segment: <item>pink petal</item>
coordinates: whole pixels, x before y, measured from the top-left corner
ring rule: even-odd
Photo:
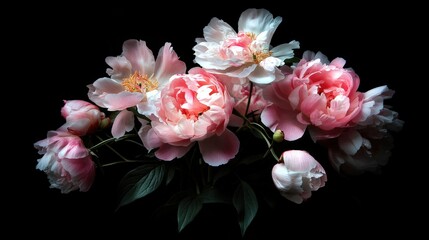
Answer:
[[[346,63],[346,60],[342,58],[336,58],[329,64],[335,66],[338,68],[343,68]]]
[[[167,144],[164,144],[159,147],[159,149],[155,152],[155,156],[161,160],[170,161],[176,158],[180,158],[184,156],[190,149],[194,144],[190,144],[187,146],[175,146]]]
[[[58,130],[68,131],[73,134],[75,135],[82,136],[86,134],[87,133],[91,123],[90,119],[86,118],[81,118],[83,119],[77,119],[72,121],[68,121],[61,126]]]
[[[122,85],[119,82],[109,78],[99,78],[92,84],[95,89],[100,92],[111,93],[119,93],[123,91],[124,91],[124,89]]]
[[[89,154],[88,157],[81,159],[65,159],[61,162],[63,167],[72,177],[73,182],[79,186],[80,191],[85,192],[89,190],[94,181],[95,177],[95,165]]]
[[[108,108],[108,111],[112,111],[123,110],[129,107],[133,107],[140,103],[144,97],[145,96],[141,93],[137,92],[132,92],[124,91],[117,94],[109,94],[105,96],[105,104]]]
[[[113,137],[117,138],[121,137],[126,133],[124,132],[128,132],[132,130],[134,126],[134,114],[131,112],[127,110],[123,110],[118,114],[114,120],[112,127],[112,133]]]
[[[157,79],[159,83],[166,83],[172,75],[177,74],[182,74],[186,72],[186,64],[182,61],[180,61],[178,56],[175,52],[171,46],[171,43],[165,43],[165,45],[160,49],[156,60],[155,71],[155,79]]]
[[[126,58],[122,56],[117,56],[119,57],[108,57],[105,59],[106,63],[113,69],[107,69],[106,73],[112,77],[112,78],[117,79],[122,79],[131,75],[132,74],[131,70],[132,68],[131,64]]]
[[[160,147],[162,144],[161,140],[160,139],[157,134],[153,130],[151,126],[146,124],[142,123],[142,126],[139,131],[138,134],[143,143],[143,144],[148,151],[152,150],[152,149]]]
[[[301,123],[297,120],[295,112],[277,108],[278,107],[271,105],[273,106],[266,107],[261,114],[261,120],[263,124],[269,128],[274,132],[274,131],[279,129],[283,131],[285,140],[292,141],[299,139],[303,136],[306,129],[307,125]]]
[[[222,135],[218,136],[215,135],[211,137],[201,141],[199,141],[199,148],[205,162],[212,166],[218,166],[227,163],[231,159],[235,157],[238,152],[240,143],[238,137],[234,133],[227,129],[226,129]]]
[[[285,165],[288,170],[296,172],[308,172],[310,171],[317,166],[317,162],[308,152],[301,150],[290,150],[283,152],[282,156]]]
[[[146,41],[140,41],[133,39],[131,39],[124,42],[123,47],[123,54],[132,65],[132,72],[137,71],[143,75],[151,76],[154,74],[155,64],[155,60],[152,52],[146,45]]]

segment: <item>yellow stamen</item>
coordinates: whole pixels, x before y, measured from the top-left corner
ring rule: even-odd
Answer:
[[[260,63],[262,61],[268,57],[269,57],[273,54],[272,53],[271,51],[262,51],[260,50],[253,53],[253,59],[256,64]]]
[[[268,50],[255,50],[257,51],[253,51],[253,59],[254,63],[258,64],[262,61],[268,57],[272,55],[272,52]],[[252,41],[256,40],[256,34],[251,32],[247,32],[245,33]]]
[[[255,40],[256,38],[256,34],[251,32],[247,32],[245,33],[250,39]]]
[[[146,75],[142,75],[136,71],[136,72],[127,78],[124,79],[121,84],[122,84],[127,91],[132,92],[148,92],[157,89],[159,84],[156,79],[152,79],[150,78]]]

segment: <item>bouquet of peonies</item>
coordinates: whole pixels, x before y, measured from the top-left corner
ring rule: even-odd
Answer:
[[[392,145],[391,131],[399,131],[403,124],[397,113],[383,103],[395,93],[385,85],[363,92],[359,91],[360,77],[350,68],[345,68],[346,60],[337,57],[331,61],[320,52],[305,51],[301,57],[295,57],[294,50],[299,49],[299,42],[294,40],[275,46],[271,46],[271,39],[282,20],[264,9],[246,9],[239,17],[237,31],[221,19],[213,18],[203,30],[203,38],[197,38],[193,48],[196,66],[189,69],[174,51],[171,43],[166,42],[155,57],[144,41],[132,39],[124,41],[121,55],[106,58],[107,74],[87,86],[89,100],[65,100],[61,113],[65,120],[63,125],[55,130],[48,131],[46,138],[33,144],[40,154],[36,168],[46,173],[52,188],[59,189],[63,194],[78,190],[84,192],[89,191],[97,175],[103,173],[102,169],[126,164],[128,169],[118,184],[120,197],[118,209],[165,187],[172,189],[169,200],[159,205],[176,206],[178,230],[184,229],[198,214],[206,203],[224,203],[234,206],[242,235],[254,218],[261,201],[269,201],[269,197],[260,197],[265,191],[274,189],[277,195],[299,205],[310,198],[312,193],[326,184],[327,176],[324,167],[307,150],[291,148],[293,142],[307,138],[309,144],[320,144],[326,149],[331,166],[340,174],[354,175],[366,172],[374,172],[387,163]]]

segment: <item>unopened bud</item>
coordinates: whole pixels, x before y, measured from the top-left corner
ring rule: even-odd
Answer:
[[[108,127],[109,126],[111,122],[110,118],[106,118],[102,119],[99,125],[100,130],[101,129],[104,129]]]
[[[282,142],[284,139],[284,134],[282,130],[276,130],[273,135],[273,140],[276,142]]]

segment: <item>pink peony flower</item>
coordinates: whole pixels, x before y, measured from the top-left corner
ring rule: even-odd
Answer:
[[[68,131],[74,135],[83,136],[95,132],[105,118],[105,114],[99,110],[98,106],[82,100],[72,100],[66,101],[65,99],[64,103],[65,103],[61,110],[61,115],[66,119],[66,123],[57,130]]]
[[[95,178],[95,165],[88,150],[84,145],[80,137],[67,132],[59,131],[49,131],[47,138],[39,141],[34,144],[35,148],[39,150],[39,154],[43,154],[42,158],[38,159],[37,169],[44,171],[47,175],[52,188],[60,189],[62,193],[68,193],[78,189],[83,192],[85,192],[89,190]]]
[[[324,186],[327,179],[326,173],[323,168],[308,152],[300,150],[289,150],[284,152],[281,157],[282,162],[275,165],[272,170],[272,177],[275,185],[282,196],[291,201],[298,204],[311,197],[313,191],[315,191]]]
[[[162,97],[157,104],[157,112],[151,116],[151,120],[150,125],[143,121],[143,125],[139,133],[145,147],[149,150],[157,148],[155,154],[159,159],[166,160],[170,160],[184,156],[195,143],[198,142],[199,149],[205,162],[212,166],[216,166],[227,163],[231,159],[237,154],[239,147],[239,141],[236,135],[226,128],[233,109],[234,103],[233,99],[223,85],[214,75],[208,73],[200,68],[193,68],[186,74],[179,74],[172,77],[169,83],[162,91]]]
[[[132,39],[124,42],[122,55],[117,57],[106,57],[106,63],[112,68],[106,69],[110,78],[101,78],[97,80],[92,84],[88,85],[89,90],[88,95],[90,99],[99,106],[105,108],[109,111],[121,111],[116,117],[112,127],[112,135],[117,138],[122,136],[134,127],[134,115],[126,109],[132,107],[137,107],[139,113],[147,116],[151,114],[155,111],[153,102],[159,97],[159,92],[173,74],[178,74],[185,73],[186,69],[185,63],[179,60],[178,56],[173,50],[170,43],[166,43],[159,51],[156,61],[152,52],[146,45],[146,41],[140,41]]]
[[[345,60],[341,58],[336,58],[332,62],[328,62],[326,56],[320,53],[315,54],[306,50],[302,59],[283,80],[272,84],[264,89],[264,97],[274,103],[262,111],[262,122],[273,131],[279,129],[283,131],[286,140],[295,140],[302,137],[308,125],[311,125],[310,132],[313,140],[317,140],[336,137],[340,134],[343,128],[355,125],[356,124],[352,121],[361,111],[363,100],[363,94],[357,91],[360,81],[358,76],[350,69],[343,68]],[[290,71],[285,68],[284,71]]]
[[[208,26],[204,27],[204,38],[196,38],[197,45],[193,49],[195,53],[195,62],[212,73],[223,74],[233,77],[246,78],[253,82],[260,84],[267,84],[282,79],[283,75],[278,67],[284,65],[284,60],[294,57],[293,49],[299,48],[299,44],[296,40],[289,43],[282,44],[273,48],[270,44],[273,34],[283,19],[279,17],[274,18],[270,12],[264,9],[247,9],[241,15],[238,22],[238,33],[229,25],[223,21],[217,18],[212,18]]]

